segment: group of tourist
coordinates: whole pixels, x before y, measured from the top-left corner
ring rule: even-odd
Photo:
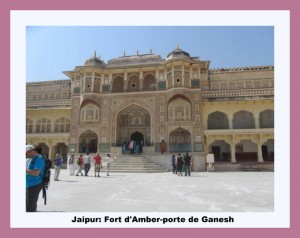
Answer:
[[[42,156],[43,155],[38,154],[34,146],[32,145],[26,145],[26,212],[35,212],[36,210],[38,197],[40,192],[42,188],[43,177],[45,165],[45,161]],[[74,153],[69,156],[68,162],[70,170],[70,175],[75,175],[76,166],[78,169],[76,176],[83,175],[82,170],[84,167],[85,176],[88,176],[89,171],[91,167],[91,163],[93,163],[95,168],[95,177],[100,177],[100,169],[103,168],[102,163],[102,158],[98,152],[92,159],[88,152],[83,158],[82,153],[76,160]],[[187,152],[183,157],[180,152],[177,156],[172,155],[172,159],[173,173],[179,176],[183,176],[183,171],[185,174],[185,176],[191,176],[192,158]],[[54,181],[59,181],[59,176],[61,168],[63,161],[63,156],[60,154],[56,154],[54,161],[55,168]],[[105,158],[106,166],[106,171],[108,177],[109,175],[110,169],[112,161],[113,161],[109,153]]]
[[[173,170],[173,174],[177,174],[179,176],[183,176],[183,171],[185,174],[185,176],[191,176],[191,168],[192,162],[192,158],[187,152],[183,157],[180,152],[177,156],[177,158],[175,154],[173,154],[171,159],[172,163]]]
[[[76,176],[80,176],[79,175],[83,176],[82,169],[84,169],[84,175],[87,176],[91,167],[91,163],[93,163],[94,167],[95,177],[100,177],[100,169],[103,168],[102,162],[103,162],[102,158],[99,153],[96,153],[96,154],[92,159],[88,152],[84,157],[81,153],[77,160],[76,161],[74,154],[71,154],[68,161],[70,170],[70,176],[75,175],[75,171],[77,167],[78,172],[77,170]],[[106,173],[108,177],[109,175],[110,169],[112,161],[113,161],[110,155],[111,154],[107,154],[104,162],[106,163]]]
[[[37,208],[37,203],[40,191],[42,191],[45,166],[45,161],[44,156],[38,153],[33,145],[26,145],[26,202],[26,212],[36,212]],[[94,163],[95,169],[95,177],[100,177],[100,168],[102,168],[102,158],[98,152],[92,159],[91,158],[88,152],[84,157],[84,159],[82,153],[76,161],[74,154],[71,154],[68,161],[70,168],[70,175],[75,175],[76,166],[76,162],[78,166],[77,177],[80,172],[83,177],[82,169],[84,164],[85,177],[86,175],[87,177],[91,166],[91,161]],[[59,176],[63,161],[63,156],[57,153],[53,161],[55,170],[54,177],[54,181],[59,181]],[[106,165],[106,170],[107,176],[109,176],[110,168],[112,161],[110,154],[107,154],[105,159]]]
[[[132,154],[138,154],[142,153],[144,144],[143,140],[137,141],[133,140],[129,140],[127,139],[123,142],[122,147],[122,153],[123,155]]]

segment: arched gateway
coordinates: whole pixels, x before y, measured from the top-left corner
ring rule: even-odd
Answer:
[[[149,111],[142,107],[134,104],[127,107],[120,111],[117,116],[116,144],[119,146],[126,140],[135,139],[140,141],[143,140],[143,145],[149,145],[151,140],[151,117]]]
[[[79,148],[79,152],[82,153],[96,153],[98,149],[97,147],[98,141],[98,139],[97,134],[92,131],[88,130],[81,134],[80,139]]]

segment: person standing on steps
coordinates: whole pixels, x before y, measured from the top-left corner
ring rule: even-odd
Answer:
[[[166,144],[163,139],[160,144],[160,151],[162,155],[166,152]]]
[[[107,154],[106,159],[105,157],[106,164],[107,176],[109,176],[110,169],[112,161],[112,159],[110,155],[111,154]]]

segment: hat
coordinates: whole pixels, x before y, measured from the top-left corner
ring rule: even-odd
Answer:
[[[32,145],[26,145],[26,152],[27,152],[31,150],[35,149],[36,148]]]

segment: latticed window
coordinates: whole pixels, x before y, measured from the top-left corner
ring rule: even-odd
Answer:
[[[26,119],[26,133],[33,133],[33,121],[29,119]]]
[[[131,75],[133,76],[129,77],[128,82],[128,89],[126,90],[131,91],[139,91],[140,89],[140,84],[139,79],[137,75]]]
[[[124,89],[124,81],[122,77],[118,76],[115,78],[114,78],[112,86],[112,92],[122,92]]]
[[[177,99],[172,100],[168,107],[168,113],[169,121],[187,121],[191,120],[191,107],[189,102],[188,101],[181,98],[177,98]]]
[[[82,122],[98,122],[99,120],[99,110],[98,106],[95,105],[90,103],[91,104],[85,105],[87,106],[82,107],[81,112],[81,117],[80,117]]]
[[[46,118],[41,118],[43,119],[39,119],[37,122],[36,129],[36,133],[50,133],[51,131],[51,122],[50,120]]]
[[[261,112],[259,116],[260,128],[274,128],[274,111],[272,110],[267,110],[262,112]]]
[[[226,114],[222,112],[214,112],[210,114],[209,113],[208,120],[208,129],[229,129],[229,122]]]
[[[55,121],[54,128],[54,132],[69,132],[70,130],[70,120],[66,118],[62,117],[63,118],[60,118]]]
[[[233,128],[236,129],[251,129],[255,128],[255,121],[252,113],[250,112],[244,111],[240,111],[236,113],[235,112],[233,119]]]
[[[147,74],[144,78],[143,86],[143,90],[145,91],[149,91],[157,89],[156,88],[156,83],[155,76],[152,74]]]

